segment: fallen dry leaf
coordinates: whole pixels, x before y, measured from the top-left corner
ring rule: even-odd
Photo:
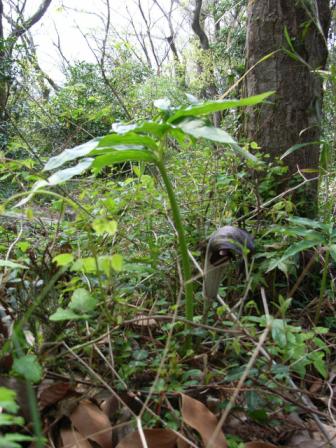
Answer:
[[[167,429],[144,429],[144,433],[148,447],[149,448],[176,448],[177,441],[178,437],[175,433]],[[124,439],[120,441],[116,448],[143,448],[143,447],[138,430],[127,435]]]
[[[79,432],[83,436],[94,441],[102,448],[111,448],[112,444],[112,429],[111,424],[108,418],[98,406],[87,400],[82,400],[70,416],[70,419],[73,425]]]
[[[201,436],[204,446],[207,446],[217,426],[217,419],[213,413],[209,411],[205,405],[199,401],[192,398],[184,394],[181,394],[182,400],[182,415],[183,421],[197,431],[198,431]],[[215,438],[212,442],[211,448],[227,448],[227,445],[225,437],[222,431],[220,430]]]
[[[80,433],[79,433],[74,429],[62,429],[60,433],[62,441],[62,448],[92,448],[92,447],[88,441],[83,439],[83,438]]]
[[[59,401],[66,396],[70,389],[70,383],[62,382],[56,383],[41,383],[38,389],[38,399],[41,411],[47,407],[57,403]]]

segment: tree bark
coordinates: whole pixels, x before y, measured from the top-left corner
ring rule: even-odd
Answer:
[[[247,69],[252,68],[261,58],[277,50],[275,55],[257,65],[246,77],[246,92],[248,96],[272,90],[276,92],[269,103],[247,111],[245,121],[245,134],[248,139],[256,141],[274,159],[296,144],[320,141],[320,119],[322,103],[322,80],[313,70],[324,68],[328,56],[327,39],[331,13],[329,0],[315,0],[316,10],[308,10],[308,4],[300,0],[248,0]],[[295,151],[284,159],[288,167],[288,172],[280,187],[282,190],[287,187],[290,179],[299,169],[308,178],[318,177],[319,161],[319,144],[313,143]],[[317,180],[306,183],[304,191],[294,198],[300,214],[312,217],[317,213]],[[286,29],[291,40],[291,46],[285,36]],[[303,197],[305,204],[301,205]]]

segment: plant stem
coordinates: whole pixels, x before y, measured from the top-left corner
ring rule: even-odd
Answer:
[[[326,288],[327,277],[328,271],[330,254],[330,250],[327,250],[325,256],[323,271],[322,276],[320,289],[320,293],[318,305],[315,320],[315,324],[317,324],[319,320],[323,299]]]
[[[193,309],[194,305],[193,300],[193,288],[191,274],[191,267],[190,265],[187,246],[179,208],[174,191],[173,187],[163,162],[159,161],[157,165],[163,180],[169,199],[172,211],[174,224],[178,235],[180,254],[181,254],[183,274],[185,295],[185,315],[186,319],[192,321],[193,319]]]

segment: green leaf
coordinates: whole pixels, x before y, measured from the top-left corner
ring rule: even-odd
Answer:
[[[85,171],[91,166],[94,159],[92,158],[85,158],[76,165],[73,167],[62,170],[59,171],[55,173],[47,179],[47,182],[49,186],[54,186],[64,182],[74,177],[74,176],[82,174]]]
[[[320,373],[323,378],[328,378],[328,372],[326,364],[324,359],[325,355],[323,352],[315,352],[310,354],[310,359],[311,359],[316,370]]]
[[[72,295],[70,303],[68,307],[69,308],[74,312],[87,313],[94,311],[97,305],[97,301],[86,289],[82,288],[77,288]]]
[[[254,162],[259,161],[256,157],[243,148],[240,147],[237,143],[228,133],[221,129],[210,126],[205,125],[203,120],[199,119],[194,120],[184,120],[177,125],[177,127],[181,128],[184,132],[196,138],[200,138],[201,137],[209,140],[226,144],[229,144],[232,150],[238,154],[238,155],[243,157]]]
[[[125,125],[121,123],[114,123],[112,126],[112,130],[117,133],[122,135],[130,133],[145,134],[149,133],[159,138],[161,138],[168,130],[172,130],[174,127],[166,123],[159,123],[152,121],[146,121],[136,124]]]
[[[287,343],[286,330],[286,323],[284,320],[280,319],[273,319],[271,323],[271,327],[272,337],[275,342],[281,347],[285,347]]]
[[[118,254],[113,254],[111,258],[111,264],[113,269],[118,272],[123,270],[123,259],[122,255]]]
[[[11,413],[15,413],[18,411],[19,407],[15,401],[16,396],[16,392],[14,390],[6,388],[7,387],[0,387],[0,407]]]
[[[191,135],[196,138],[200,138],[201,137],[206,138],[210,140],[217,141],[222,143],[231,144],[236,142],[230,135],[221,129],[210,126],[205,125],[204,121],[201,119],[197,119],[195,120],[184,120],[177,125],[180,128],[186,133]]]
[[[307,219],[309,218],[297,217],[291,217],[287,220],[291,223],[296,225],[303,226],[315,229],[328,230],[329,229],[327,225],[315,220]]]
[[[36,383],[40,381],[42,376],[42,369],[35,355],[26,355],[16,359],[15,358],[12,369],[12,372],[20,376],[33,383]]]
[[[58,266],[65,266],[73,262],[74,261],[74,257],[72,254],[68,253],[63,253],[65,254],[60,254],[54,257],[53,260],[57,265]]]
[[[120,163],[128,161],[141,161],[152,162],[156,163],[157,159],[153,152],[146,150],[129,149],[125,150],[116,150],[107,154],[97,157],[92,164],[92,168],[101,170],[103,168],[112,165],[116,163]]]
[[[18,263],[10,261],[11,260],[1,260],[0,258],[0,267],[4,267],[16,269],[28,269],[28,267]]]
[[[94,150],[90,152],[90,155],[96,154],[100,154],[104,149],[108,148],[112,148],[118,145],[126,145],[126,149],[131,149],[133,147],[127,148],[127,145],[140,145],[141,149],[144,147],[147,147],[153,150],[157,150],[157,145],[153,139],[147,136],[139,135],[135,133],[129,133],[124,135],[116,134],[109,134],[101,138],[100,142]]]
[[[292,244],[284,253],[281,259],[281,261],[283,261],[290,257],[291,257],[303,251],[321,244],[321,241],[315,241],[317,240],[309,241],[304,240],[297,243]]]
[[[289,148],[280,158],[280,160],[282,160],[289,155],[301,148],[304,147],[312,145],[320,144],[322,142],[318,141],[314,141],[310,142],[304,143],[294,145]]]
[[[96,259],[93,257],[84,257],[86,258],[81,258],[75,261],[71,267],[71,270],[76,271],[81,271],[85,273],[93,273],[97,272],[97,268]]]
[[[258,104],[262,102],[267,98],[276,92],[267,92],[262,94],[250,97],[237,100],[225,100],[209,101],[199,104],[189,106],[185,108],[181,108],[174,113],[168,120],[168,123],[173,123],[182,118],[183,117],[193,117],[205,115],[216,112],[238,107],[251,106]]]
[[[22,447],[21,443],[15,443],[18,442],[33,441],[33,437],[17,433],[12,433],[10,434],[4,434],[0,436],[0,448],[22,448]],[[24,421],[22,417],[21,419],[22,423],[18,423],[16,424],[23,425]],[[20,416],[16,418],[20,419]]]
[[[271,259],[268,265],[266,273],[270,272],[271,271],[276,268],[283,272],[286,276],[287,278],[288,274],[288,268],[286,264],[282,261],[282,259],[277,258],[273,259],[275,258]]]
[[[75,320],[80,320],[84,319],[86,320],[90,318],[90,316],[89,315],[81,314],[81,315],[76,313],[70,309],[68,308],[64,309],[62,308],[58,308],[55,313],[52,314],[49,318],[49,320],[54,321]]]
[[[108,276],[109,276],[112,270],[113,270],[117,272],[121,271],[123,268],[123,257],[119,254],[115,254],[111,256],[100,256],[98,259],[98,263],[99,269],[103,271],[107,277]]]
[[[293,53],[295,53],[295,50],[293,46],[292,41],[289,34],[287,26],[285,26],[284,29],[284,35],[288,45],[289,45],[290,48]]]
[[[22,426],[24,424],[24,420],[22,417],[10,415],[10,414],[1,413],[0,416],[0,426],[7,426],[18,425]],[[1,433],[0,432],[0,442],[2,437]],[[6,448],[8,448],[7,445]]]
[[[98,235],[102,235],[106,234],[113,235],[116,233],[118,227],[117,222],[113,220],[109,220],[105,218],[98,218],[93,221],[92,226],[95,231]]]
[[[53,170],[61,166],[67,162],[71,161],[84,156],[90,153],[97,145],[100,141],[102,137],[98,137],[85,143],[70,149],[65,150],[60,154],[54,157],[50,158],[44,168],[44,171]]]
[[[133,353],[133,358],[138,361],[144,360],[148,358],[148,351],[144,349],[139,349],[141,350],[135,350]]]

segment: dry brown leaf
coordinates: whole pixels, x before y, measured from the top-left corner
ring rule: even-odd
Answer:
[[[324,436],[321,432],[314,421],[309,421],[308,423],[311,430],[296,431],[290,438],[287,442],[292,448],[303,448],[307,447],[312,448],[319,448],[325,446],[325,440]],[[321,423],[332,444],[333,447],[336,447],[336,428],[332,426]]]
[[[249,442],[245,444],[245,448],[277,448],[277,446],[270,443],[260,441],[257,441],[253,442]],[[284,448],[283,446],[282,448]]]
[[[148,447],[149,448],[176,448],[176,445],[178,436],[173,432],[167,429],[144,429],[144,433]],[[127,435],[124,439],[120,441],[116,448],[143,448],[143,447],[138,430]]]
[[[191,445],[185,440],[179,437],[177,440],[177,448],[191,448]]]
[[[41,383],[38,390],[39,392],[39,396],[38,398],[40,407],[43,411],[47,407],[56,403],[66,396],[70,389],[70,383],[63,382],[59,383],[54,383],[50,384],[46,383]]]
[[[62,441],[62,448],[92,448],[91,444],[86,440],[83,440],[83,438],[81,434],[74,429],[62,429],[60,433]]]
[[[112,429],[111,424],[108,418],[98,406],[87,400],[83,400],[71,414],[70,419],[75,428],[84,436],[96,442],[102,448],[111,448],[112,444]]]
[[[181,394],[182,400],[182,415],[183,421],[194,429],[198,431],[201,436],[204,446],[207,446],[217,426],[217,419],[213,413],[209,411],[205,405],[199,401],[192,398],[184,394]],[[216,437],[212,442],[212,448],[227,448],[227,445],[225,437],[222,431],[219,431]]]

